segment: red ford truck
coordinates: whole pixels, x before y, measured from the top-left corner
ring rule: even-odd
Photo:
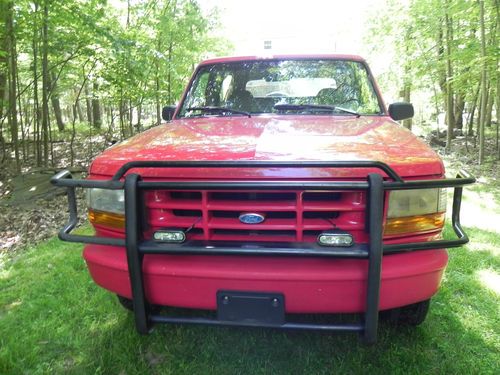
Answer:
[[[138,332],[146,335],[155,323],[261,326],[290,329],[310,329],[357,332],[368,343],[376,341],[379,311],[402,323],[419,324],[425,319],[431,298],[437,291],[447,263],[447,248],[459,246],[469,241],[459,222],[462,187],[475,181],[463,171],[454,179],[446,178],[442,161],[430,147],[396,122],[414,115],[411,103],[395,103],[386,108],[366,62],[361,57],[341,55],[300,56],[236,57],[203,61],[197,68],[178,106],[162,109],[166,122],[106,150],[93,161],[86,180],[75,180],[67,170],[52,177],[53,184],[68,189],[69,223],[58,233],[62,240],[86,243],[83,254],[92,278],[98,285],[118,295],[121,302],[133,311]],[[95,236],[84,236],[71,233],[78,221],[75,188],[86,188],[88,195],[88,217],[95,230]],[[300,314],[360,313],[359,323],[309,323],[293,318]],[[457,239],[446,240],[441,237],[446,213],[446,188],[454,188],[452,222]],[[199,316],[172,316],[155,307],[166,306],[213,311]]]

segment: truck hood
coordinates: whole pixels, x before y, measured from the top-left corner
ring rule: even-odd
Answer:
[[[349,160],[354,161],[367,160],[384,162],[390,166],[402,177],[425,176],[440,176],[445,173],[441,160],[433,150],[409,131],[384,116],[306,116],[274,115],[270,116],[238,117],[211,117],[183,119],[160,125],[131,138],[106,150],[93,161],[90,171],[92,175],[112,176],[125,162],[159,160],[168,161],[251,160],[274,161],[328,161]],[[178,170],[141,169],[140,174],[146,177],[163,177],[174,176],[182,178],[229,178],[233,179],[254,177],[265,178],[297,178],[364,177],[369,171],[365,170],[299,169],[283,169],[249,170],[239,169],[225,170],[221,168],[212,170],[188,169]]]

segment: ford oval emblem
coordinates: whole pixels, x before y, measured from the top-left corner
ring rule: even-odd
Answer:
[[[261,223],[265,220],[265,216],[263,214],[255,213],[242,213],[239,217],[240,222],[247,224],[257,224]]]

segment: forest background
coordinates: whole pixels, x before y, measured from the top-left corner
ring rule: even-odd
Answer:
[[[67,0],[1,0],[0,59],[0,162],[3,170],[26,171],[34,167],[71,166],[75,165],[75,148],[81,148],[79,136],[100,135],[90,154],[161,122],[161,107],[177,103],[194,66],[203,58],[231,53],[235,48],[228,39],[216,31],[221,28],[217,8],[202,7],[194,0],[147,0],[141,1]],[[500,157],[498,124],[499,102],[499,56],[498,37],[499,7],[498,0],[475,1],[463,0],[423,0],[403,1],[387,0],[377,9],[371,9],[363,47],[368,60],[378,60],[389,51],[391,60],[386,62],[383,71],[375,72],[384,92],[392,98],[415,102],[417,117],[402,124],[409,128],[424,126],[424,137],[433,131],[430,141],[452,152],[456,137],[459,145],[464,144],[474,163],[494,162]],[[88,160],[78,160],[84,167]]]
[[[0,217],[1,251],[24,246],[25,232],[35,233],[35,240],[53,235],[63,219],[63,208],[49,202],[54,193],[47,180],[58,169],[69,168],[76,172],[85,172],[94,156],[109,146],[160,123],[162,107],[177,103],[196,64],[204,58],[247,52],[249,43],[254,43],[252,53],[270,53],[293,52],[308,52],[321,46],[321,52],[345,52],[346,48],[354,48],[370,62],[387,102],[403,100],[414,103],[417,115],[401,124],[427,140],[451,165],[449,173],[465,165],[492,189],[498,190],[500,148],[499,143],[499,1],[495,0],[380,0],[374,1],[352,0],[352,6],[315,0],[307,8],[286,7],[289,17],[276,17],[287,3],[280,0],[269,4],[259,0],[254,3],[206,0],[0,0],[0,170],[0,203],[5,214]],[[324,14],[315,16],[320,7],[325,7]]]

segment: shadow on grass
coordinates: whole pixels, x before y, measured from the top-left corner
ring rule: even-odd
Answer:
[[[379,330],[379,342],[373,346],[363,346],[355,335],[302,332],[288,332],[266,329],[202,327],[165,325],[157,326],[151,335],[141,337],[135,333],[133,315],[121,308],[113,295],[96,287],[86,272],[79,247],[52,240],[27,254],[0,273],[0,373],[76,373],[128,374],[143,373],[172,374],[240,374],[423,373],[496,373],[500,365],[498,357],[499,346],[498,297],[477,279],[477,272],[487,268],[499,269],[499,259],[486,249],[472,251],[457,249],[451,250],[450,263],[441,290],[434,299],[426,322],[418,328],[395,327],[382,323]],[[491,234],[473,230],[477,234],[488,238]]]

